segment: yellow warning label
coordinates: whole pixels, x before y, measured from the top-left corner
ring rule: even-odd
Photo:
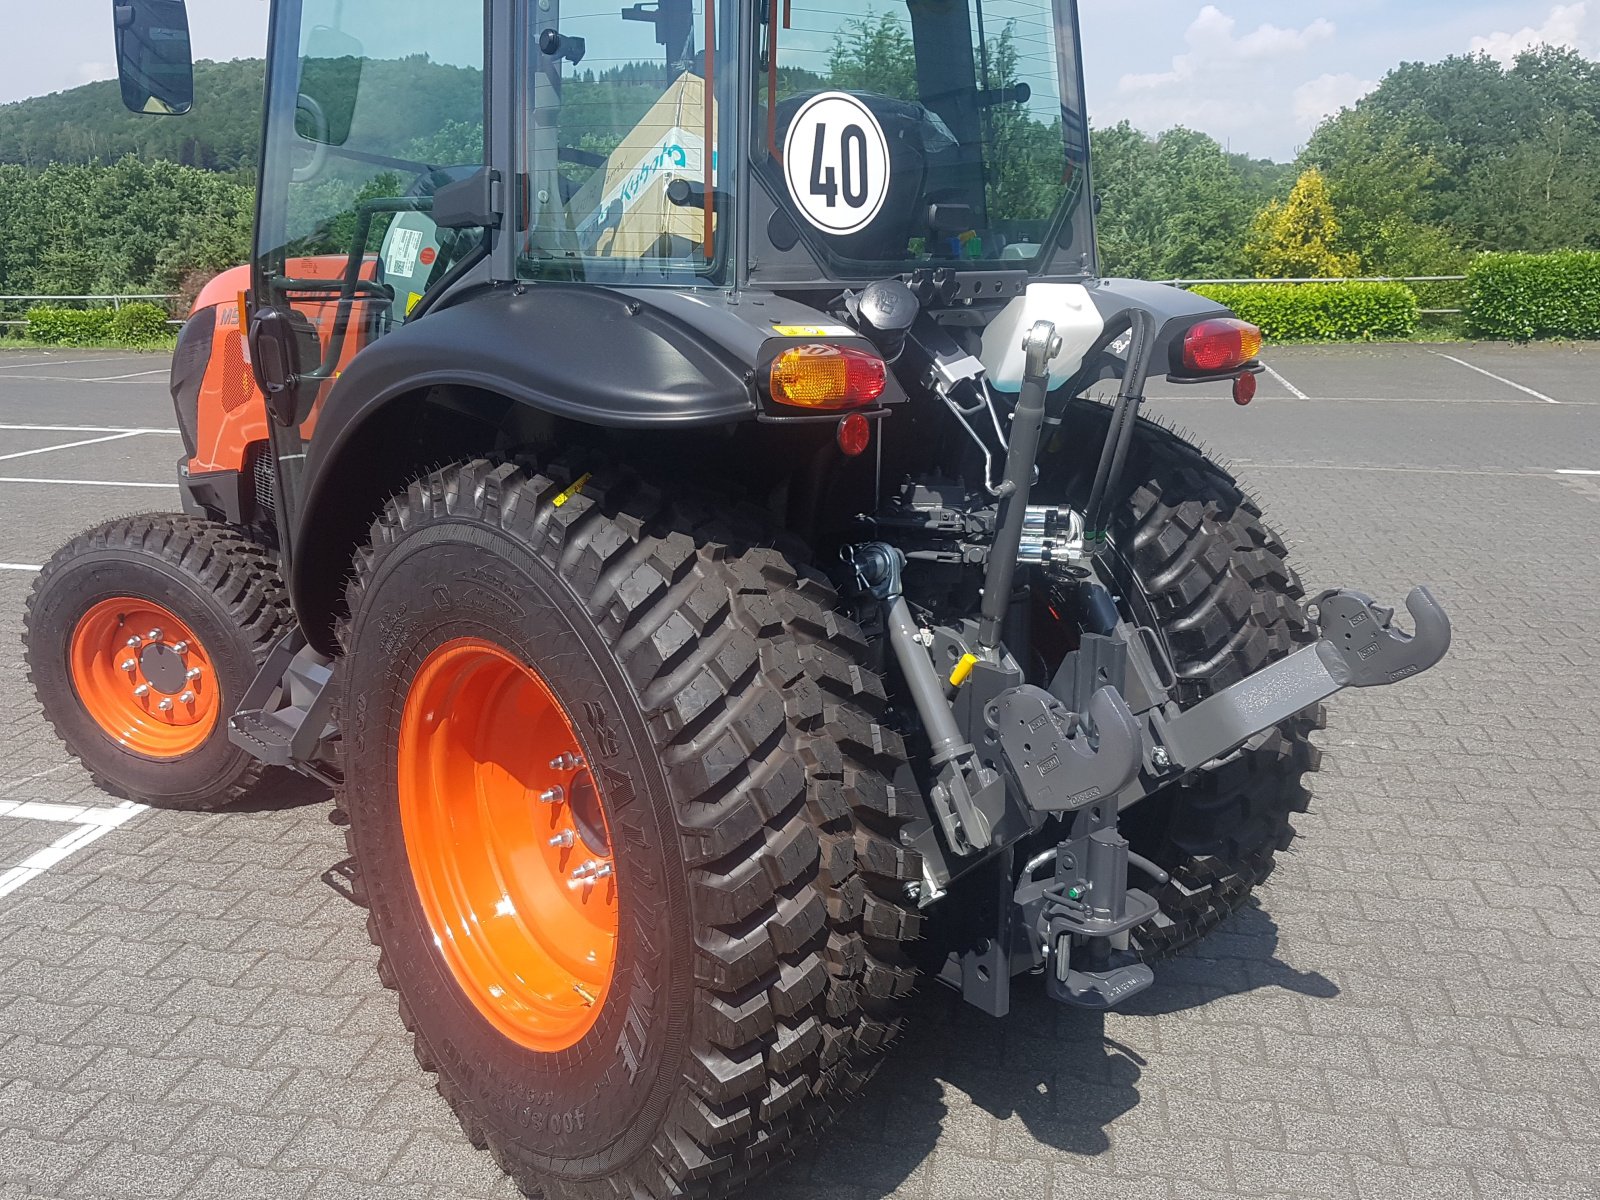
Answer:
[[[559,508],[563,507],[582,492],[582,490],[592,477],[592,473],[586,473],[575,482],[572,486],[555,497],[552,503],[554,507]]]
[[[840,326],[773,326],[775,336],[793,338],[847,338],[859,336],[853,329]]]
[[[421,293],[415,292],[411,292],[409,296],[406,307],[406,316],[410,317],[415,308],[419,305],[423,297]]]

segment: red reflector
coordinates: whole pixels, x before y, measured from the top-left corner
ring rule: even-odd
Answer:
[[[838,426],[837,439],[841,451],[848,457],[859,457],[869,448],[871,440],[871,422],[859,413],[855,413],[844,418]]]
[[[1200,322],[1187,332],[1184,347],[1184,365],[1190,372],[1208,374],[1232,370],[1251,362],[1259,356],[1262,346],[1262,334],[1258,328],[1236,318],[1221,318]]]
[[[824,344],[807,344],[784,350],[772,363],[770,371],[770,393],[774,402],[809,409],[834,410],[865,407],[875,403],[886,392],[887,366],[879,356],[861,349]]]
[[[1233,390],[1233,397],[1236,404],[1240,406],[1247,406],[1256,398],[1258,387],[1258,380],[1254,374],[1246,374],[1235,379]]]

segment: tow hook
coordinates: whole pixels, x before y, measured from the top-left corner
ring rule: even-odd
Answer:
[[[1280,660],[1177,716],[1152,712],[1153,729],[1175,767],[1188,771],[1228,754],[1255,736],[1345,689],[1387,686],[1414,677],[1436,666],[1450,649],[1452,630],[1449,616],[1425,586],[1412,590],[1406,603],[1416,630],[1410,636],[1394,627],[1394,612],[1361,593],[1348,590],[1327,591],[1311,602],[1319,642]]]

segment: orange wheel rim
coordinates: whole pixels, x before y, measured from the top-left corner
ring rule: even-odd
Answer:
[[[442,645],[423,662],[404,705],[398,753],[398,789],[404,841],[416,889],[435,944],[461,989],[485,1018],[512,1041],[549,1054],[575,1046],[595,1025],[612,982],[618,936],[617,883],[602,798],[581,750],[572,720],[538,674],[498,646],[471,638]]]
[[[143,599],[120,597],[97,602],[79,620],[69,639],[68,664],[73,686],[87,714],[107,736],[127,750],[152,759],[175,760],[197,751],[209,740],[218,725],[221,709],[220,685],[210,655],[191,627],[162,605]]]

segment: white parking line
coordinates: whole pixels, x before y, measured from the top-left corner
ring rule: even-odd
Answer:
[[[107,377],[95,377],[78,380],[78,382],[96,383],[101,382],[111,382],[146,377],[154,375],[165,375],[170,374],[170,367]]]
[[[138,489],[160,489],[177,490],[179,485],[175,483],[163,483],[70,479],[14,477],[0,477],[0,484],[81,486]]]
[[[1562,402],[1526,386],[1496,374],[1456,357],[1436,351],[1430,350],[1430,354],[1445,359],[1549,404],[1561,406]]]
[[[1557,469],[1555,473],[1559,475],[1576,476],[1600,476],[1600,470],[1578,469]]]
[[[1281,385],[1289,391],[1294,398],[1303,401],[1310,400],[1309,396],[1287,380],[1279,371],[1267,364],[1263,364],[1267,373]]]
[[[0,571],[28,573],[37,573],[42,570],[42,565],[15,564],[13,563],[0,563]]]
[[[141,436],[140,432],[124,432],[65,444],[50,446],[2,455],[0,455],[0,462],[69,449],[78,448]]]
[[[52,432],[157,435],[179,436],[180,430],[166,428],[118,427],[79,425],[2,424],[1,424],[0,431]]]
[[[0,873],[0,897],[4,897],[36,879],[114,829],[119,828],[146,810],[145,806],[124,802],[113,809],[82,810],[74,815],[36,815],[33,819],[71,822],[76,827],[49,846],[35,853],[15,867]],[[0,815],[6,815],[6,808],[72,811],[66,806],[44,805],[0,805]],[[28,817],[26,813],[12,812],[11,815]]]

